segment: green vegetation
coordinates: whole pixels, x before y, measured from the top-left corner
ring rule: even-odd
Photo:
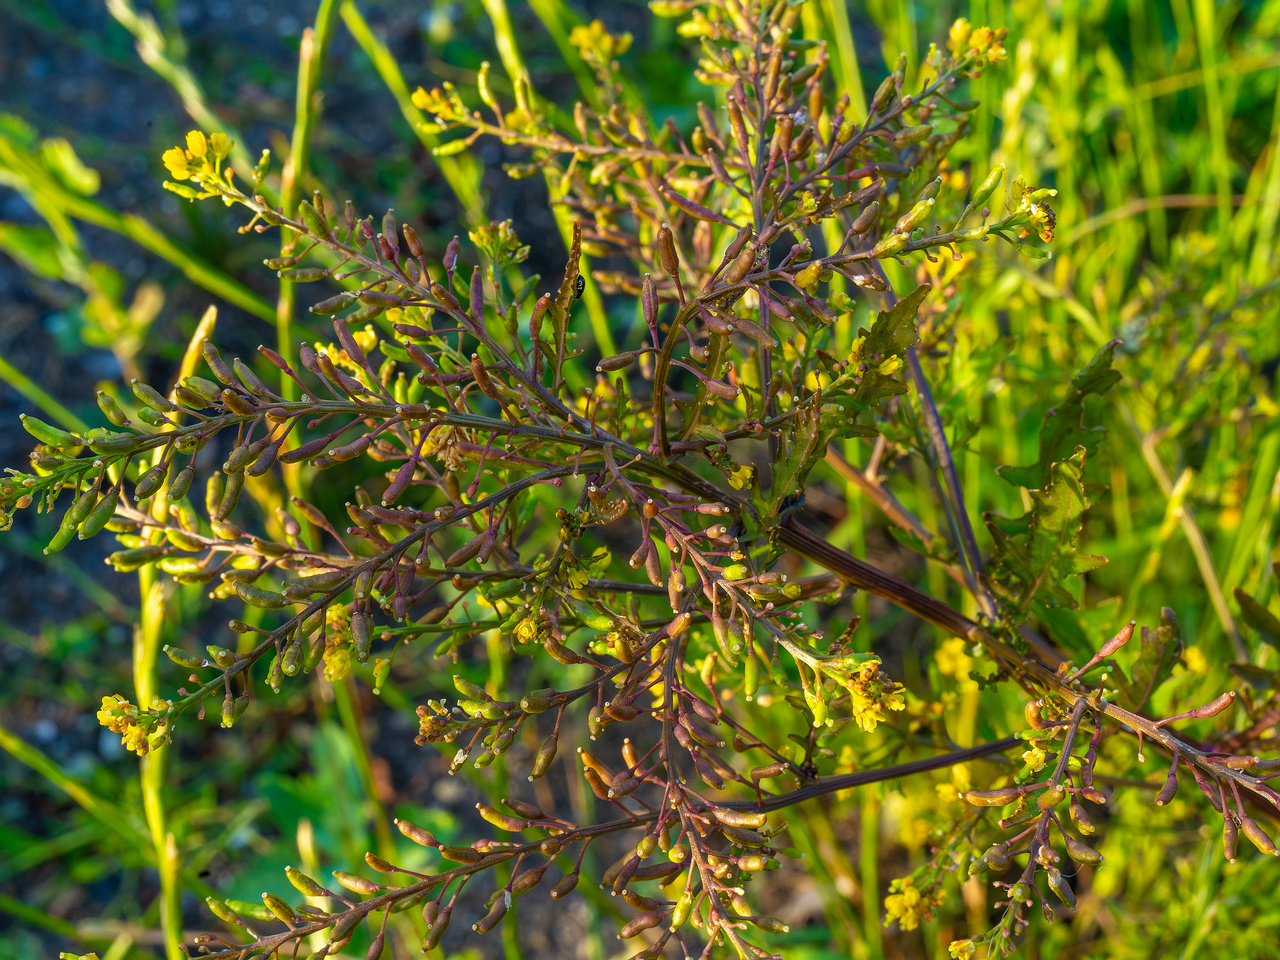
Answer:
[[[424,20],[429,51],[454,83],[417,82],[356,2],[323,0],[299,40],[292,124],[260,137],[190,53],[173,9],[109,0],[110,16],[187,110],[154,153],[186,228],[103,204],[90,141],[38,128],[40,118],[0,115],[0,183],[24,197],[39,223],[0,223],[0,248],[38,280],[73,292],[78,341],[114,352],[126,377],[84,397],[54,396],[6,359],[0,377],[31,403],[32,461],[0,478],[6,541],[67,579],[93,613],[3,635],[18,664],[0,697],[13,798],[44,793],[60,806],[38,828],[0,827],[0,910],[13,920],[0,956],[38,956],[43,944],[110,957],[431,956],[1133,957],[1270,956],[1275,938],[1280,696],[1277,224],[1280,214],[1280,4],[913,5],[661,0],[639,39],[553,0],[436,5]],[[62,764],[24,734],[53,700],[96,718],[130,753]],[[406,144],[363,156],[332,137],[324,100],[350,87]],[[170,265],[171,275],[131,286],[93,250],[112,234]],[[123,598],[67,557],[92,538],[118,540],[106,560],[138,588]],[[490,219],[515,189],[550,201],[544,221]],[[59,26],[51,7],[9,11],[40,30]],[[195,287],[207,308],[185,317],[165,305]],[[120,59],[121,37],[71,39]]]

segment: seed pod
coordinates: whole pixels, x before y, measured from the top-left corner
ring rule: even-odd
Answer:
[[[484,854],[471,847],[459,847],[447,845],[439,845],[439,851],[444,858],[453,862],[468,864],[477,863],[484,859]]]
[[[298,205],[298,211],[307,230],[314,236],[320,239],[329,239],[330,233],[328,225],[322,216],[310,202],[303,200]]]
[[[138,499],[146,499],[160,489],[167,477],[171,461],[165,461],[140,477],[134,487],[134,496]]]
[[[1156,795],[1155,802],[1156,806],[1162,806],[1170,802],[1176,794],[1178,785],[1176,762],[1170,770],[1165,782]]]
[[[596,366],[597,372],[612,372],[625,369],[634,363],[638,355],[637,351],[627,351],[602,359]]]
[[[554,899],[558,899],[562,898],[576,888],[579,878],[579,874],[576,868],[573,872],[565,876],[552,890],[550,896]]]
[[[270,395],[270,392],[248,365],[238,358],[233,358],[233,368],[240,381],[250,393],[260,397]]]
[[[452,904],[442,909],[431,924],[423,941],[422,948],[424,952],[434,949],[438,945],[449,925],[452,909]]]
[[[1003,806],[1013,802],[1020,797],[1021,791],[1015,786],[1001,789],[989,791],[976,791],[972,790],[961,793],[961,799],[973,805],[982,806]]]
[[[119,500],[120,488],[116,487],[100,499],[80,524],[78,530],[79,539],[84,540],[100,532],[113,515]]]
[[[292,923],[298,921],[298,916],[290,905],[281,898],[268,892],[261,893],[264,904],[274,917],[284,923]]]
[[[655,909],[637,916],[625,924],[620,930],[617,936],[621,940],[631,939],[646,930],[658,925],[668,915],[668,911],[664,909]]]
[[[500,396],[483,363],[477,354],[473,353],[470,360],[470,370],[477,385],[486,396],[494,400],[500,400]]]
[[[371,436],[363,435],[352,441],[329,449],[326,454],[336,462],[343,462],[356,458],[367,451],[371,442]]]
[[[918,201],[910,211],[899,219],[893,229],[893,233],[909,233],[927,218],[936,202],[933,198]]]
[[[255,903],[238,900],[227,900],[224,905],[237,916],[253,920],[272,921],[277,918],[265,904]]]
[[[150,385],[133,378],[130,382],[132,391],[137,399],[152,409],[163,412],[172,412],[178,409],[176,405],[164,397]]]
[[[289,600],[282,594],[259,588],[241,580],[235,580],[233,588],[239,597],[246,603],[252,606],[268,609],[278,609],[289,604]]]
[[[535,757],[528,780],[532,781],[540,778],[546,774],[556,754],[558,737],[552,734],[540,747]]]
[[[244,471],[236,471],[227,475],[226,486],[212,519],[223,522],[234,510],[244,484]]]
[[[190,464],[178,472],[170,484],[166,498],[171,502],[176,502],[182,500],[189,490],[194,478],[194,465]]]
[[[737,284],[745,278],[755,263],[758,253],[758,244],[754,241],[749,241],[722,276],[723,283],[730,285]]]
[[[660,261],[669,276],[674,278],[678,276],[679,268],[679,261],[675,250],[673,234],[668,224],[664,222],[660,226],[657,235],[657,245]]]
[[[201,351],[207,365],[217,379],[225,385],[233,388],[240,386],[239,381],[232,369],[221,357],[213,343],[206,339],[202,342]],[[218,392],[215,386],[213,396],[208,397],[211,401],[216,396]],[[195,389],[192,385],[185,382],[189,389]],[[196,390],[199,394],[202,391]],[[156,409],[166,409],[160,407]]]
[[[394,823],[403,835],[412,841],[420,845],[430,847],[436,847],[441,846],[432,833],[406,820],[395,818]]]
[[[43,444],[60,449],[79,445],[81,441],[70,433],[55,427],[27,414],[20,414],[19,418],[25,430]]]
[[[210,896],[206,898],[206,903],[209,907],[210,911],[217,917],[227,923],[239,924],[239,919],[226,902]]]
[[[1069,857],[1079,863],[1090,865],[1097,865],[1104,859],[1102,854],[1093,848],[1073,838],[1069,835],[1064,834],[1067,853]]]
[[[350,291],[344,291],[337,295],[318,302],[310,307],[309,311],[318,315],[329,315],[339,312],[358,300],[358,296]]]
[[[1274,856],[1278,850],[1271,839],[1252,818],[1242,813],[1239,817],[1240,827],[1246,836],[1257,848],[1261,853]]]
[[[1068,909],[1074,909],[1076,905],[1076,898],[1070,886],[1057,868],[1049,866],[1046,870],[1049,887]]]
[[[97,403],[101,411],[113,425],[122,427],[128,425],[130,421],[124,412],[118,405],[114,399],[99,389],[96,394]]]
[[[715,818],[722,824],[741,828],[757,829],[765,825],[767,821],[767,814],[762,812],[732,809],[715,805],[711,805],[709,809]]]
[[[1228,811],[1224,815],[1223,842],[1224,855],[1227,860],[1232,863],[1236,862],[1238,839],[1238,829],[1232,814]]]
[[[981,184],[975,191],[969,204],[970,207],[976,209],[982,207],[992,195],[999,185],[1006,167],[1005,163],[999,163],[987,176]]]
[[[1101,659],[1111,656],[1127,643],[1132,636],[1136,625],[1136,621],[1132,621],[1124,626],[1114,637],[1109,640],[1099,649],[1097,658]]]
[[[333,875],[343,887],[356,893],[368,895],[376,894],[382,889],[381,885],[375,883],[363,877],[343,871],[334,871]]]
[[[294,887],[305,896],[315,897],[332,896],[330,892],[313,879],[291,866],[285,866],[286,876]]]

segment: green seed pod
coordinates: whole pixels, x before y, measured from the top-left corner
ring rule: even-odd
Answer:
[[[1051,809],[1063,800],[1066,795],[1066,789],[1060,784],[1055,784],[1045,790],[1037,799],[1037,806],[1043,811],[1047,811]]]
[[[175,663],[185,668],[198,668],[204,665],[203,660],[184,651],[167,644],[163,646],[163,652]]]
[[[371,638],[370,629],[371,619],[367,613],[354,613],[351,618],[351,628],[353,648],[357,658],[361,664],[367,663],[371,644]]]
[[[264,891],[261,896],[264,904],[277,920],[287,923],[292,923],[298,921],[298,916],[290,905],[280,897]]]
[[[134,378],[130,381],[132,390],[137,399],[151,409],[162,412],[172,412],[178,410],[177,406],[162,395],[153,387]]]
[[[991,171],[974,193],[970,203],[971,208],[979,208],[987,202],[999,185],[1007,164],[1001,163]]]
[[[122,427],[129,424],[128,418],[124,412],[118,405],[114,399],[101,390],[98,390],[96,396],[97,403],[101,411],[113,425]]]
[[[234,590],[244,602],[252,606],[268,609],[278,609],[288,605],[289,601],[284,595],[276,592],[262,589],[243,581],[237,580],[234,584]]]
[[[100,532],[113,515],[119,501],[120,488],[116,487],[107,494],[102,497],[79,526],[79,539],[83,540],[91,537]]]
[[[759,687],[760,679],[760,667],[758,659],[748,650],[744,665],[744,697],[749,701],[753,700]]]
[[[263,264],[270,269],[275,270],[279,270],[289,268],[294,266],[299,262],[299,258],[295,256],[284,256],[264,259]]]
[[[88,517],[98,501],[98,487],[95,485],[85,490],[78,495],[64,517],[64,523],[70,523],[72,527],[76,527]]]
[[[310,202],[303,200],[298,205],[298,211],[306,228],[312,235],[320,239],[329,239],[330,233],[327,223]]]
[[[272,921],[277,918],[268,907],[264,904],[235,900],[229,900],[224,903],[234,914],[246,919],[266,921]]]
[[[287,676],[295,676],[301,667],[306,645],[302,640],[294,638],[285,649],[281,662],[282,672]]]
[[[27,414],[20,414],[19,418],[25,430],[42,443],[55,448],[61,449],[80,445],[81,441],[70,433],[55,427]]]
[[[933,198],[927,198],[916,203],[911,210],[897,221],[894,228],[894,233],[908,233],[914,229],[926,219],[936,202]]]
[[[737,581],[745,578],[751,573],[745,564],[739,563],[734,563],[725,566],[721,572],[724,579],[731,581]]]
[[[357,301],[357,295],[350,291],[345,291],[337,295],[319,302],[309,308],[310,312],[319,315],[330,315],[339,312]]]
[[[206,902],[211,912],[220,919],[227,923],[239,924],[239,919],[226,902],[212,897],[207,897]]]
[[[535,757],[528,780],[533,781],[540,778],[546,774],[556,754],[558,737],[552,734],[540,747]]]
[[[295,283],[315,282],[327,278],[330,273],[329,269],[318,267],[310,267],[281,270],[277,272],[278,278],[291,281]]]
[[[245,476],[243,470],[227,473],[226,487],[216,509],[213,513],[212,519],[219,521],[225,521],[235,508],[244,484]]]
[[[65,516],[58,530],[43,551],[45,555],[59,552],[69,544],[76,534],[76,524],[68,522]]]
[[[167,460],[143,474],[134,485],[134,496],[138,499],[147,499],[161,488],[167,478],[168,472],[172,461]]]
[[[155,562],[165,554],[165,547],[161,545],[148,545],[112,553],[106,558],[106,562],[111,565],[119,572],[130,572],[139,569],[149,563]],[[74,532],[74,525],[70,529]]]
[[[86,441],[92,451],[96,454],[109,456],[119,454],[129,453],[137,449],[140,444],[139,438],[131,434],[108,433],[100,436],[87,437]]]
[[[189,490],[194,478],[194,466],[190,464],[177,473],[170,484],[166,497],[171,502],[181,501],[186,495]]]

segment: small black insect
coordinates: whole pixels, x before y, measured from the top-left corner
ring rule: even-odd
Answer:
[[[585,277],[581,274],[576,277],[574,287],[574,300],[575,302],[582,297],[585,289]]]

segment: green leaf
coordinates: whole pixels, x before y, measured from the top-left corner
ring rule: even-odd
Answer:
[[[1272,689],[1276,683],[1276,673],[1247,662],[1231,662],[1226,665],[1233,674],[1258,691],[1266,691]]]
[[[1240,608],[1243,619],[1258,632],[1262,640],[1273,647],[1280,647],[1280,620],[1254,598],[1237,587],[1233,591]]]
[[[40,158],[44,165],[54,177],[70,190],[85,196],[90,196],[98,192],[101,178],[98,172],[84,164],[68,140],[61,138],[50,138],[41,142],[39,152]]]
[[[1090,454],[1095,453],[1100,442],[1106,435],[1103,427],[1085,427],[1083,420],[1083,402],[1086,395],[1101,395],[1122,378],[1121,374],[1111,367],[1115,348],[1122,342],[1116,339],[1103,346],[1085,367],[1073,378],[1062,403],[1046,412],[1039,436],[1039,456],[1036,464],[1023,467],[1001,466],[996,469],[1002,477],[1014,485],[1033,489],[1046,484],[1053,464],[1068,457],[1075,448],[1082,447]]]
[[[831,405],[826,424],[839,437],[875,435],[871,427],[856,422],[859,416],[874,409],[884,398],[905,394],[908,389],[904,375],[904,357],[908,349],[920,341],[915,320],[921,305],[931,289],[930,284],[922,284],[888,310],[879,313],[870,330],[860,329],[847,372],[833,381],[823,394],[824,401]]]
[[[64,279],[64,271],[60,244],[50,231],[41,227],[30,227],[0,221],[0,248],[27,270],[51,279]]]
[[[1121,671],[1115,678],[1121,690],[1122,698],[1129,709],[1139,709],[1169,676],[1173,668],[1181,658],[1183,647],[1180,626],[1173,611],[1167,607],[1162,608],[1160,625],[1154,629],[1142,627],[1138,658],[1130,668],[1127,680]]]
[[[1049,481],[1042,489],[1031,491],[1032,509],[1021,517],[1009,519],[987,515],[986,520],[995,542],[988,578],[994,593],[1012,603],[1022,615],[1035,599],[1048,607],[1063,606],[1073,609],[1078,605],[1062,583],[1068,578],[1101,567],[1108,561],[1104,558],[1077,552],[1076,543],[1083,526],[1082,517],[1089,504],[1081,483],[1086,454],[1084,447],[1078,447],[1070,458],[1051,465]]]

